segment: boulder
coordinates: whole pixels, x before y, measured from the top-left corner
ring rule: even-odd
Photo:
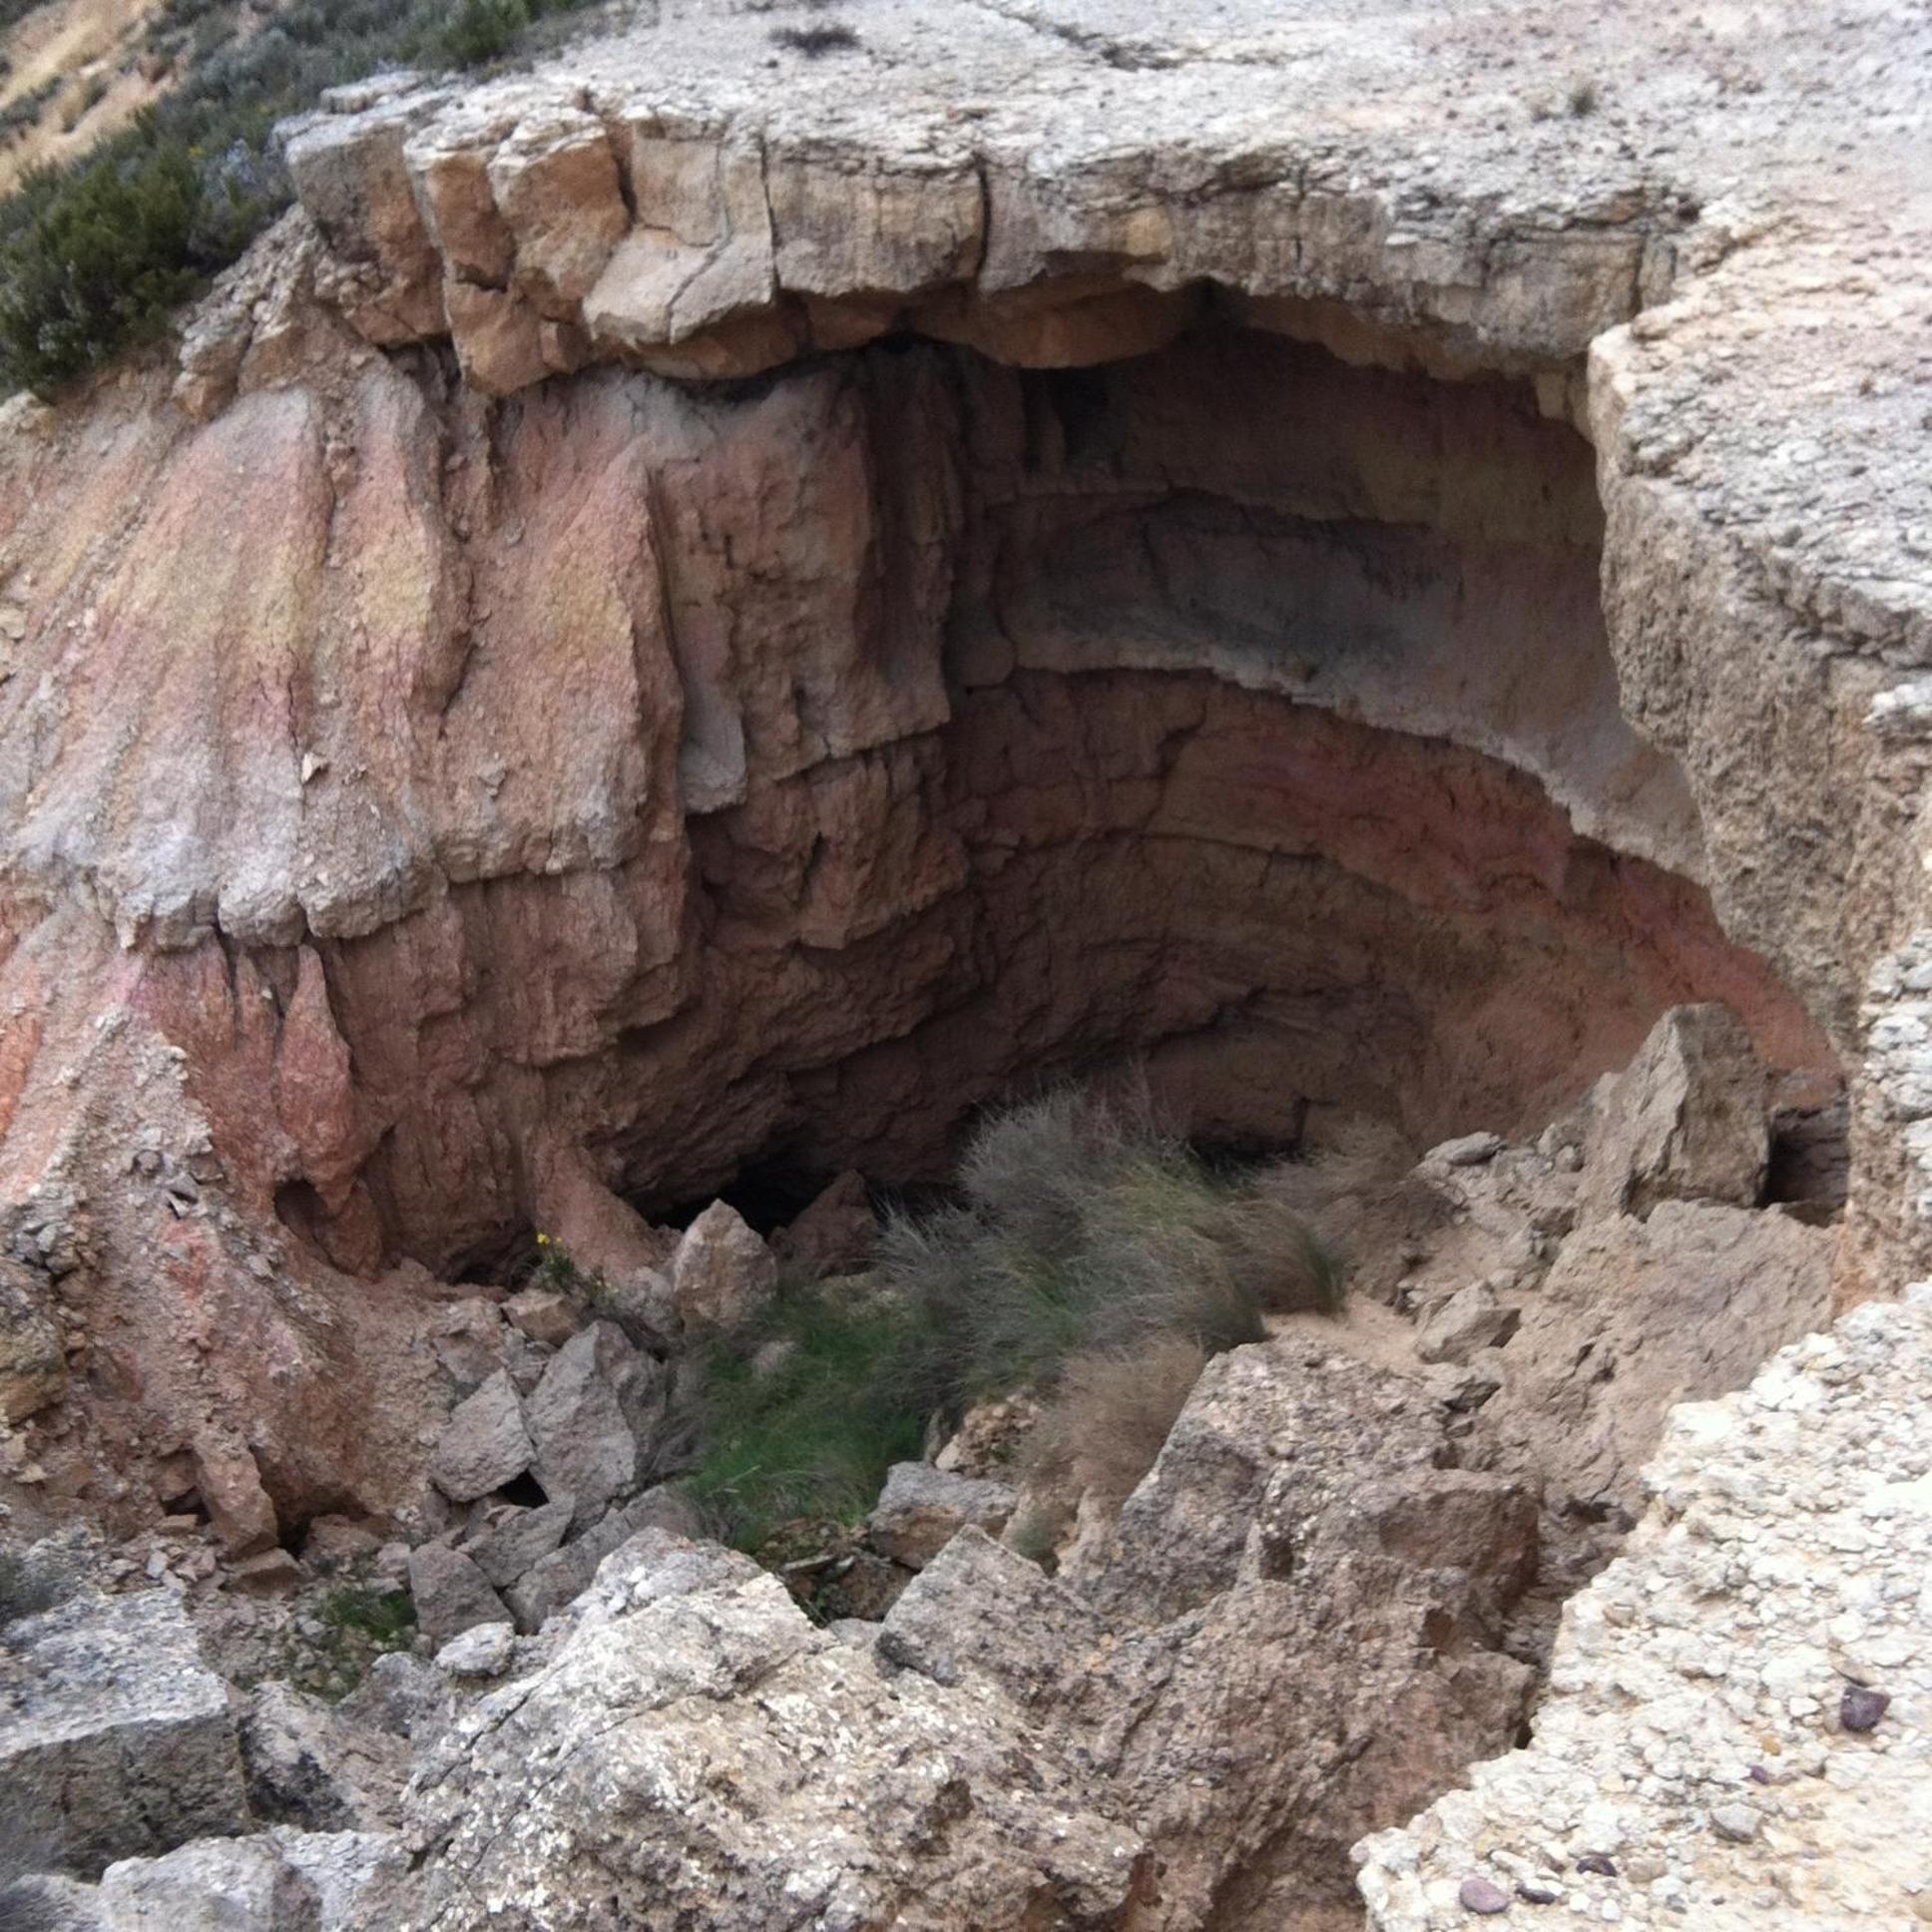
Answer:
[[[507,1622],[478,1625],[463,1632],[440,1649],[435,1658],[435,1668],[451,1676],[478,1678],[498,1678],[508,1670],[513,1659],[516,1633],[513,1624]]]
[[[1829,1309],[1829,1274],[1836,1230],[1807,1225],[1782,1213],[1667,1200],[1644,1220],[1624,1215],[1587,1223],[1566,1238],[1538,1294],[1526,1302],[1521,1326],[1498,1361],[1504,1364],[1503,1386],[1478,1414],[1479,1433],[1505,1465],[1540,1472],[1551,1499],[1634,1514],[1642,1505],[1639,1469],[1656,1444],[1667,1408],[1680,1401],[1706,1399],[1742,1386],[1777,1347],[1825,1323]]]
[[[272,1838],[257,1836],[204,1839],[183,1846],[162,1857],[126,1860],[110,1866],[101,1878],[100,1901],[113,1932],[319,1932],[319,1910],[313,1891],[299,1872],[284,1860]]]
[[[672,1259],[670,1277],[675,1305],[687,1338],[699,1339],[740,1328],[764,1308],[775,1288],[778,1264],[769,1247],[728,1204],[719,1201],[699,1215],[685,1232]]]
[[[637,1488],[664,1419],[669,1397],[668,1377],[662,1365],[640,1352],[613,1322],[598,1321],[571,1338],[550,1362],[526,1406],[535,1451],[531,1467],[546,1496],[573,1498],[573,1520],[579,1527],[592,1521],[611,1502],[628,1496]]]
[[[1624,1213],[1645,1216],[1662,1200],[1699,1200],[1752,1208],[1760,1199],[1769,1156],[1766,1072],[1742,1023],[1721,1004],[1673,1008],[1659,1019],[1637,1057],[1625,1071],[1601,1083],[1593,1098],[1578,1205],[1581,1219]]]
[[[461,1548],[495,1589],[507,1588],[560,1546],[570,1528],[575,1511],[574,1498],[562,1495],[535,1509],[506,1505],[494,1513],[481,1533],[473,1532]]]
[[[247,1828],[242,1766],[226,1685],[203,1665],[194,1631],[176,1594],[147,1590],[107,1599],[82,1591],[53,1608],[13,1624],[0,1651],[0,1791],[5,1791],[10,1823],[25,1842],[45,1844],[51,1861],[91,1875],[112,1859],[165,1851],[198,1835]]]
[[[970,1925],[991,1932],[1037,1926],[1126,1927],[1148,1885],[1147,1855],[1136,1829],[1096,1805],[1048,1736],[1032,1729],[1012,1702],[981,1684],[949,1689],[910,1673],[887,1674],[869,1653],[814,1628],[776,1580],[730,1553],[659,1535],[643,1537],[599,1578],[596,1599],[539,1671],[481,1700],[472,1719],[433,1749],[412,1789],[408,1836],[419,1862],[371,1903],[369,1924],[434,1923],[444,1932],[479,1932],[498,1921],[494,1901],[544,1899],[547,1922],[762,1932],[775,1925]]]
[[[1144,1624],[1177,1618],[1231,1587],[1243,1569],[1286,1575],[1305,1524],[1319,1523],[1327,1507],[1370,1476],[1399,1474],[1432,1466],[1442,1442],[1436,1407],[1418,1385],[1316,1342],[1286,1336],[1279,1341],[1236,1348],[1213,1358],[1197,1383],[1157,1460],[1122,1508],[1113,1549],[1097,1551],[1085,1576],[1071,1576],[1122,1616]],[[1265,1513],[1274,1526],[1271,1551],[1249,1549],[1258,1517]]]
[[[1420,1326],[1416,1339],[1416,1353],[1422,1362],[1465,1365],[1478,1350],[1500,1344],[1515,1330],[1519,1310],[1500,1301],[1491,1281],[1482,1279],[1456,1291]]]
[[[324,1515],[313,1519],[307,1524],[301,1548],[302,1561],[311,1568],[323,1571],[335,1571],[373,1556],[382,1546],[382,1537],[369,1527],[339,1515]]]
[[[408,1581],[421,1631],[438,1647],[472,1626],[508,1621],[506,1607],[476,1564],[459,1552],[432,1543],[412,1552]]]
[[[448,1684],[430,1662],[406,1652],[390,1652],[376,1657],[355,1689],[336,1706],[339,1716],[360,1728],[406,1739],[424,1736],[441,1727],[451,1713]]]
[[[532,1286],[510,1296],[502,1306],[505,1317],[531,1341],[553,1348],[561,1348],[582,1325],[583,1317],[578,1304],[558,1290]]]
[[[286,1863],[305,1880],[316,1902],[316,1932],[344,1932],[367,1925],[357,1910],[363,1895],[378,1877],[405,1871],[408,1859],[396,1837],[378,1832],[302,1832],[279,1826],[268,1834]]]
[[[1502,1135],[1483,1130],[1443,1142],[1430,1149],[1424,1158],[1424,1164],[1437,1164],[1452,1169],[1485,1165],[1503,1151],[1506,1145]]]
[[[517,1390],[506,1372],[499,1370],[454,1409],[436,1445],[428,1466],[433,1483],[455,1503],[469,1502],[500,1488],[529,1469],[536,1455]]]
[[[882,1662],[950,1687],[979,1677],[1029,1709],[1068,1704],[1072,1680],[1070,1662],[1098,1651],[1105,1628],[1090,1602],[978,1528],[963,1528],[902,1592],[877,1629],[876,1650]]]
[[[671,1490],[659,1488],[611,1510],[596,1524],[535,1564],[504,1594],[521,1632],[532,1633],[542,1629],[547,1619],[568,1606],[590,1588],[602,1562],[639,1532],[655,1527],[683,1533],[696,1528],[692,1507]]]
[[[1361,1550],[1398,1560],[1413,1573],[1440,1573],[1446,1581],[1442,1597],[1458,1599],[1458,1618],[1479,1641],[1494,1643],[1500,1639],[1504,1617],[1537,1578],[1539,1553],[1539,1498],[1532,1484],[1512,1477],[1461,1468],[1429,1469],[1398,1478],[1366,1480],[1351,1500],[1340,1531]]]
[[[397,1799],[408,1772],[408,1754],[396,1735],[299,1691],[286,1683],[270,1680],[253,1688],[239,1731],[249,1807],[258,1818],[324,1832],[380,1828],[392,1822]]]
[[[57,1873],[34,1873],[19,1878],[0,1891],[0,1922],[24,1932],[112,1932],[103,1914],[97,1887]]]
[[[101,1932],[342,1932],[350,1923],[365,1889],[378,1874],[399,1872],[405,1860],[397,1841],[383,1833],[345,1832],[313,1833],[279,1827],[252,1836],[197,1840],[163,1857],[120,1861],[102,1875],[96,1905]]]
[[[550,105],[522,120],[487,163],[489,186],[498,212],[516,239],[514,284],[542,302],[570,306],[590,292],[614,246],[630,226],[614,153],[602,121],[578,107]]]
[[[237,1561],[228,1573],[227,1587],[238,1594],[255,1597],[285,1597],[297,1592],[309,1580],[301,1564],[287,1551],[278,1548]]]
[[[230,1557],[241,1558],[273,1548],[278,1538],[278,1519],[252,1455],[239,1443],[211,1436],[196,1443],[194,1454],[197,1488],[210,1520]]]
[[[1471,1760],[1508,1745],[1534,1683],[1529,1668],[1489,1648],[1535,1569],[1537,1507],[1527,1485],[1436,1465],[1447,1448],[1442,1408],[1426,1385],[1294,1332],[1216,1357],[1201,1377],[1158,1462],[1125,1507],[1111,1549],[1100,1538],[1056,1579],[969,1527],[911,1582],[878,1631],[874,1654],[890,1670],[1011,1697],[1090,1774],[1089,1789],[1137,1827],[1163,1861],[1161,1924],[1217,1923],[1238,1896],[1241,1924],[1348,1923],[1352,1836],[1382,1817],[1407,1815]]]
[[[960,1530],[970,1524],[996,1537],[1013,1513],[1017,1491],[1004,1483],[942,1471],[920,1460],[892,1465],[878,1504],[866,1522],[865,1538],[877,1552],[910,1569],[920,1570],[936,1556]]]
[[[878,1223],[863,1175],[848,1169],[827,1186],[797,1217],[773,1236],[770,1245],[779,1263],[812,1279],[860,1271],[869,1265],[877,1241]]]

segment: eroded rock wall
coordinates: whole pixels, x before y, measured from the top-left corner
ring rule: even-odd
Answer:
[[[395,1498],[419,1458],[404,1447],[431,1345],[420,1272],[486,1267],[536,1222],[582,1238],[629,1210],[714,1190],[754,1156],[896,1182],[939,1176],[964,1113],[1015,1084],[1133,1052],[1203,1133],[1287,1140],[1321,1107],[1371,1108],[1427,1139],[1476,1124],[1532,1125],[1631,1054],[1659,1010],[1689,999],[1728,1000],[1781,1069],[1826,1069],[1830,1049],[1764,963],[1728,944],[1703,894],[1701,826],[1681,772],[1625,724],[1593,589],[1600,532],[1587,447],[1519,382],[1444,383],[1342,364],[1320,349],[1221,328],[1104,370],[1023,373],[946,346],[880,347],[728,391],[606,367],[489,404],[430,351],[381,356],[310,315],[302,380],[253,389],[202,428],[172,418],[138,383],[16,425],[0,536],[20,638],[0,701],[0,801],[11,814],[7,1185],[31,1239],[83,1250],[41,1290],[41,1325],[86,1338],[76,1365],[119,1417],[113,1455],[182,1449],[184,1409],[265,1470],[284,1515]],[[82,1062],[124,1056],[157,1093],[139,1130],[75,1096]],[[198,1158],[218,1181],[222,1233],[162,1175]],[[415,1339],[362,1368],[374,1293]],[[209,1323],[202,1275],[232,1282],[238,1308]],[[128,1147],[148,1147],[155,1172],[127,1189]],[[361,1407],[398,1416],[352,1444]]]

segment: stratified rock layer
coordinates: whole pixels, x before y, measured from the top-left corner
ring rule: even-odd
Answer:
[[[1567,1607],[1532,1747],[1483,1764],[1407,1829],[1380,1832],[1360,1846],[1362,1888],[1377,1932],[1448,1932],[1469,1922],[1458,1895],[1470,1876],[1486,1878],[1524,1915],[1546,1891],[1594,1921],[1802,1932],[1922,1920],[1932,1872],[1932,1610],[1924,1597],[1932,1546],[1932,1453],[1922,1423],[1932,1363],[1932,1284],[1918,1284],[1900,1305],[1868,1305],[1780,1353],[1744,1392],[1676,1410],[1648,1477],[1657,1497],[1627,1552]]]
[[[317,1512],[413,1508],[450,1401],[518,1365],[506,1336],[432,1275],[494,1270],[536,1224],[596,1258],[642,1331],[664,1307],[647,1208],[713,1191],[748,1161],[902,1181],[936,1174],[960,1113],[1022,1077],[1128,1053],[1206,1134],[1285,1137],[1329,1105],[1379,1112],[1426,1138],[1538,1121],[1630,1054],[1666,1006],[1720,998],[1739,1012],[1793,1109],[1828,1099],[1834,1055],[1851,1068],[1854,1174],[1837,1274],[1848,1298],[1917,1272],[1932,1220],[1932,992],[1923,822],[1932,646],[1923,141],[1927,22],[1876,0],[1728,14],[1242,0],[1161,13],[1124,0],[863,5],[813,58],[765,9],[668,0],[527,75],[462,89],[389,78],[340,94],[287,145],[302,204],[190,320],[182,349],[53,412],[15,401],[0,419],[0,1468],[10,1496],[140,1518],[192,1498],[235,1552],[263,1552]],[[1575,1474],[1621,1494],[1640,1443],[1609,1425]],[[1793,1229],[1772,1313],[1795,1314],[1824,1240]],[[1646,1242],[1727,1210],[1663,1202]],[[527,1624],[556,1594],[525,1577],[511,1606]],[[588,1536],[540,1558],[582,1581]],[[1724,1843],[1755,1841],[1726,1797]]]
[[[134,514],[72,550],[99,498],[70,490],[73,424],[13,438],[6,555],[37,558],[20,673],[0,691],[0,802],[11,799],[18,939],[2,971],[21,1012],[0,1175],[42,1267],[37,1307],[89,1335],[94,1467],[180,1449],[235,1475],[237,1537],[269,1537],[323,1508],[396,1508],[420,1481],[430,1315],[409,1265],[486,1264],[535,1222],[611,1281],[644,1334],[676,1325],[677,1264],[619,1193],[667,1203],[715,1189],[750,1157],[901,1182],[943,1175],[956,1122],[1015,1081],[1130,1052],[1201,1133],[1285,1140],[1324,1106],[1389,1113],[1422,1135],[1539,1118],[1631,1053],[1663,1008],[1722,998],[1780,1068],[1824,1067],[1829,1049],[1764,962],[1725,943],[1700,886],[1700,830],[1681,774],[1624,724],[1594,596],[1599,521],[1584,444],[1516,383],[1435,384],[1253,334],[1217,331],[1098,373],[1022,374],[953,348],[873,349],[753,392],[692,392],[651,374],[606,369],[485,406],[436,366],[315,341],[286,385],[250,391],[202,429],[153,413],[139,388],[103,398],[90,429]],[[241,563],[209,505],[239,493],[282,519]],[[126,661],[168,667],[145,688],[110,671]]]

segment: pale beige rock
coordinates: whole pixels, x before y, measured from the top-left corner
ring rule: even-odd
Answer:
[[[1417,1358],[1426,1363],[1467,1364],[1478,1350],[1490,1348],[1503,1341],[1516,1324],[1516,1309],[1503,1304],[1489,1280],[1474,1282],[1452,1294],[1420,1327],[1416,1339]]]
[[[582,1326],[583,1314],[570,1298],[557,1290],[531,1286],[513,1295],[504,1303],[504,1314],[528,1339],[549,1347],[561,1347]]]
[[[628,179],[635,208],[635,226],[619,243],[583,304],[583,320],[593,345],[607,351],[673,345],[772,302],[776,289],[771,222],[760,149],[744,137],[680,132],[648,118],[628,128]]]
[[[514,285],[538,303],[550,305],[553,313],[571,314],[596,282],[610,251],[629,226],[614,155],[603,124],[587,113],[559,105],[530,112],[489,159],[488,179],[495,206],[515,244]]]
[[[924,1461],[892,1465],[877,1505],[867,1520],[864,1535],[873,1548],[890,1560],[916,1571],[928,1564],[968,1524],[996,1538],[1013,1512],[1017,1494],[1009,1484],[945,1472]]]
[[[1497,1356],[1504,1386],[1479,1412],[1479,1428],[1501,1445],[1511,1465],[1540,1472],[1551,1499],[1636,1513],[1642,1500],[1637,1477],[1673,1402],[1712,1398],[1740,1386],[1769,1351],[1826,1320],[1834,1233],[1772,1212],[1753,1213],[1718,1204],[1665,1201],[1643,1221],[1627,1215],[1586,1223],[1566,1239],[1540,1289],[1525,1301],[1521,1326]]]
[[[1708,1005],[1674,1010],[1663,1015],[1631,1067],[1601,1085],[1593,1099],[1578,1206],[1584,1218],[1613,1213],[1647,1214],[1662,1200],[1705,1200],[1752,1208],[1760,1198],[1768,1157],[1767,1074],[1740,1022],[1721,1006]]]
[[[685,1232],[671,1261],[670,1282],[676,1308],[686,1338],[695,1340],[744,1327],[762,1310],[776,1288],[777,1262],[769,1247],[728,1204],[719,1201],[704,1210]]]
[[[541,378],[550,371],[541,337],[542,315],[526,298],[509,291],[451,281],[443,291],[452,339],[467,380],[486,394],[507,395]]]

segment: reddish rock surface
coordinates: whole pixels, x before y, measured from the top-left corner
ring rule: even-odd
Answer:
[[[1425,1141],[1474,1126],[1533,1125],[1631,1054],[1666,1006],[1724,999],[1776,1067],[1829,1066],[1827,1048],[1764,963],[1726,943],[1698,886],[1699,826],[1679,773],[1622,721],[1594,591],[1599,525],[1586,446],[1512,383],[1447,384],[1345,366],[1309,347],[1223,332],[1102,371],[1023,375],[946,348],[869,352],[733,395],[606,368],[487,407],[425,363],[312,343],[303,385],[247,394],[202,429],[155,411],[139,385],[4,443],[0,549],[28,623],[0,701],[0,804],[11,825],[0,1200],[66,1266],[41,1278],[47,1316],[85,1331],[86,1430],[49,1449],[55,1487],[100,1489],[176,1451],[255,1470],[282,1532],[320,1510],[390,1510],[420,1490],[424,1423],[468,1389],[436,1368],[428,1270],[485,1277],[535,1227],[647,1302],[670,1255],[648,1212],[713,1192],[752,1160],[894,1184],[942,1176],[962,1116],[1012,1085],[1133,1054],[1200,1133],[1282,1140],[1329,1106],[1383,1112]],[[1263,404],[1300,433],[1248,434]]]

